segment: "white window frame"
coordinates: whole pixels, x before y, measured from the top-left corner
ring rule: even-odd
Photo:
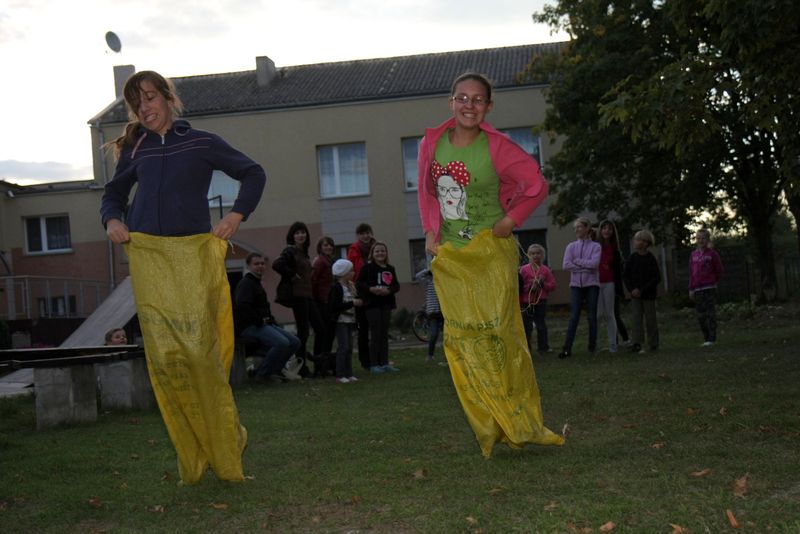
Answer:
[[[330,145],[322,145],[317,147],[317,160],[318,166],[319,188],[321,198],[333,198],[359,196],[370,195],[368,170],[364,178],[363,188],[356,191],[343,192],[341,169],[339,163],[339,151],[340,147],[360,145],[363,146],[364,159],[363,164],[365,169],[368,169],[368,159],[366,148],[366,142],[345,143]],[[326,150],[331,150],[333,158],[333,176],[323,176],[321,160],[322,154]],[[333,179],[333,183],[332,192],[326,192],[323,186],[326,179]]]
[[[232,178],[221,170],[214,170],[212,176],[207,196],[210,208],[219,207],[220,199],[213,198],[221,195],[221,206],[226,207],[233,206],[240,190],[241,182]],[[235,189],[235,193],[231,196],[227,193]]]
[[[406,191],[416,191],[418,188],[418,169],[417,162],[419,155],[419,145],[422,139],[421,135],[416,137],[409,137],[401,139],[401,146],[403,166],[403,173]],[[416,153],[412,166],[406,156],[406,151],[407,143],[412,144],[410,143],[416,141]]]
[[[34,217],[24,217],[23,223],[25,238],[25,253],[28,255],[37,255],[72,252],[71,231],[68,214],[53,214]],[[67,236],[69,240],[69,246],[60,248],[49,248],[47,229],[47,219],[66,218],[67,224]],[[28,222],[34,220],[39,220],[39,237],[41,241],[42,250],[30,250],[30,243],[28,226]]]

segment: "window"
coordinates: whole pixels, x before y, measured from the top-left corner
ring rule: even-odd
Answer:
[[[520,128],[503,129],[503,132],[509,135],[513,141],[519,145],[529,154],[534,157],[541,166],[540,147],[539,137],[534,135],[531,127],[524,127]]]
[[[62,216],[34,217],[25,219],[26,243],[28,253],[39,253],[69,251],[71,250],[71,244],[69,220],[68,216],[64,215]]]
[[[419,144],[422,138],[420,137],[402,139],[403,165],[406,190],[416,190],[418,186],[418,180],[417,163]]]
[[[76,316],[76,299],[75,295],[69,295],[65,298],[64,296],[52,297],[49,299],[41,297],[37,299],[39,313],[39,317],[59,317]]]
[[[367,159],[365,143],[352,143],[346,144],[317,147],[320,182],[320,193],[323,198],[354,195],[369,194],[369,184],[367,168]]]
[[[224,206],[232,206],[238,195],[240,186],[240,182],[232,178],[222,171],[214,170],[212,176],[208,191],[209,207],[219,206],[220,202]]]

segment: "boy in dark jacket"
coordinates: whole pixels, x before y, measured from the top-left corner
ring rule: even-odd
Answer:
[[[655,258],[649,249],[654,243],[654,238],[651,232],[644,230],[639,230],[634,237],[634,251],[625,263],[623,277],[626,288],[630,291],[633,316],[632,352],[641,352],[644,340],[643,317],[646,326],[648,342],[651,350],[657,350],[659,343],[659,337],[656,316],[656,307],[657,287],[661,280],[659,267]]]

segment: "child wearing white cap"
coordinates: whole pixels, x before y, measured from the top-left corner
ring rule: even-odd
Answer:
[[[337,343],[336,362],[336,375],[338,383],[351,383],[359,380],[353,375],[352,364],[352,336],[355,325],[355,307],[363,304],[362,300],[357,297],[357,293],[353,280],[354,274],[353,263],[346,259],[338,259],[332,266],[332,273],[336,281],[331,288],[328,301],[331,312],[332,320],[335,324],[335,331]]]

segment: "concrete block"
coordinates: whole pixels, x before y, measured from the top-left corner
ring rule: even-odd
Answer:
[[[95,369],[100,395],[100,403],[101,409],[108,410],[116,409],[137,410],[150,410],[156,406],[156,402],[148,372],[145,358],[135,358],[131,359],[99,364],[95,364]]]
[[[57,368],[34,368],[34,378],[36,401],[36,425],[39,430],[64,424],[93,422],[97,420],[96,379],[93,365],[88,364]]]

